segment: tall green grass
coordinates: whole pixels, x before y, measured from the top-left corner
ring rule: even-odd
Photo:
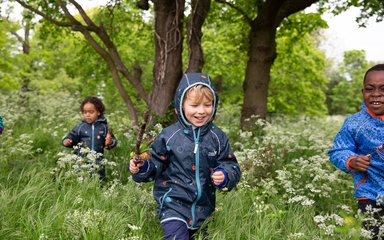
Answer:
[[[72,154],[72,150],[61,146],[61,139],[82,118],[78,112],[79,100],[59,92],[60,96],[30,95],[28,106],[19,106],[16,97],[0,95],[0,113],[5,119],[6,130],[0,137],[0,239],[162,239],[161,227],[156,215],[156,205],[152,196],[152,183],[136,184],[130,177],[127,167],[133,148],[135,136],[126,113],[107,105],[109,126],[113,128],[119,142],[116,148],[105,153],[105,158],[116,165],[107,169],[107,181],[102,185],[95,177],[86,177],[80,181],[75,175],[68,175],[69,169],[62,168],[57,171],[60,156]],[[352,180],[329,163],[327,153],[334,136],[343,122],[344,117],[275,116],[267,121],[258,121],[255,132],[242,132],[238,125],[240,108],[236,105],[229,108],[220,109],[215,120],[216,124],[226,132],[243,171],[242,179],[237,188],[231,192],[218,194],[216,212],[204,223],[210,239],[360,239],[360,220],[356,213],[356,204],[352,197]],[[151,126],[152,134],[156,135],[162,126]],[[204,239],[204,234],[199,234],[196,239]]]

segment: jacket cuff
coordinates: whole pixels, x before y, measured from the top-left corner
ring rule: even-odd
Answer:
[[[107,150],[111,150],[113,148],[117,145],[117,140],[114,138],[112,138],[112,143],[110,145],[106,145],[105,147]]]
[[[228,174],[225,170],[224,168],[216,168],[213,173],[221,171],[222,173],[223,171],[224,176],[224,180],[218,185],[216,185],[216,188],[221,189],[222,189],[227,185],[228,181]]]
[[[346,167],[347,169],[352,171],[353,170],[355,169],[351,168],[350,164],[351,160],[354,160],[352,159],[356,158],[356,156],[353,156],[349,157],[346,163]]]
[[[139,172],[137,173],[144,173],[148,171],[149,165],[148,161],[144,161],[144,165],[139,168]]]

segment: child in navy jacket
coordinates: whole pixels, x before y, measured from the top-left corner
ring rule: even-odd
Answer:
[[[69,134],[62,139],[62,144],[66,147],[72,147],[77,145],[80,143],[94,151],[103,154],[105,148],[109,150],[116,146],[117,141],[113,134],[108,134],[108,128],[107,121],[104,115],[105,107],[101,100],[94,96],[89,96],[81,103],[80,108],[84,118],[81,123],[74,127]],[[101,168],[98,172],[102,181],[105,177],[105,169]],[[98,159],[99,162],[102,159]]]
[[[199,73],[187,73],[183,77],[179,85],[174,99],[178,121],[174,124],[162,130],[151,146],[151,159],[138,164],[131,158],[130,163],[130,169],[133,179],[138,182],[155,181],[154,190],[154,196],[158,204],[157,214],[163,227],[164,239],[190,239],[203,223],[215,210],[215,195],[216,189],[228,191],[234,188],[239,181],[241,174],[239,166],[230,146],[226,134],[213,124],[212,120],[216,112],[218,99],[208,75]]]

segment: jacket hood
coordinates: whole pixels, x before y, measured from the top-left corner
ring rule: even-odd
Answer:
[[[183,75],[183,76],[177,88],[175,95],[174,102],[175,108],[177,115],[178,120],[185,125],[192,126],[186,118],[183,111],[182,106],[183,99],[187,91],[192,87],[198,85],[203,85],[209,88],[212,92],[214,97],[213,104],[213,110],[211,116],[205,125],[211,121],[215,115],[217,110],[218,98],[217,94],[208,74],[200,73],[187,73]]]

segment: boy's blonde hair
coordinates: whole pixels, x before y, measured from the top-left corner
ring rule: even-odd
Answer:
[[[196,103],[200,103],[203,99],[204,97],[208,99],[209,101],[213,101],[214,99],[213,93],[211,89],[206,86],[199,84],[200,85],[196,85],[187,90],[185,97],[183,101],[187,98],[192,99]]]

